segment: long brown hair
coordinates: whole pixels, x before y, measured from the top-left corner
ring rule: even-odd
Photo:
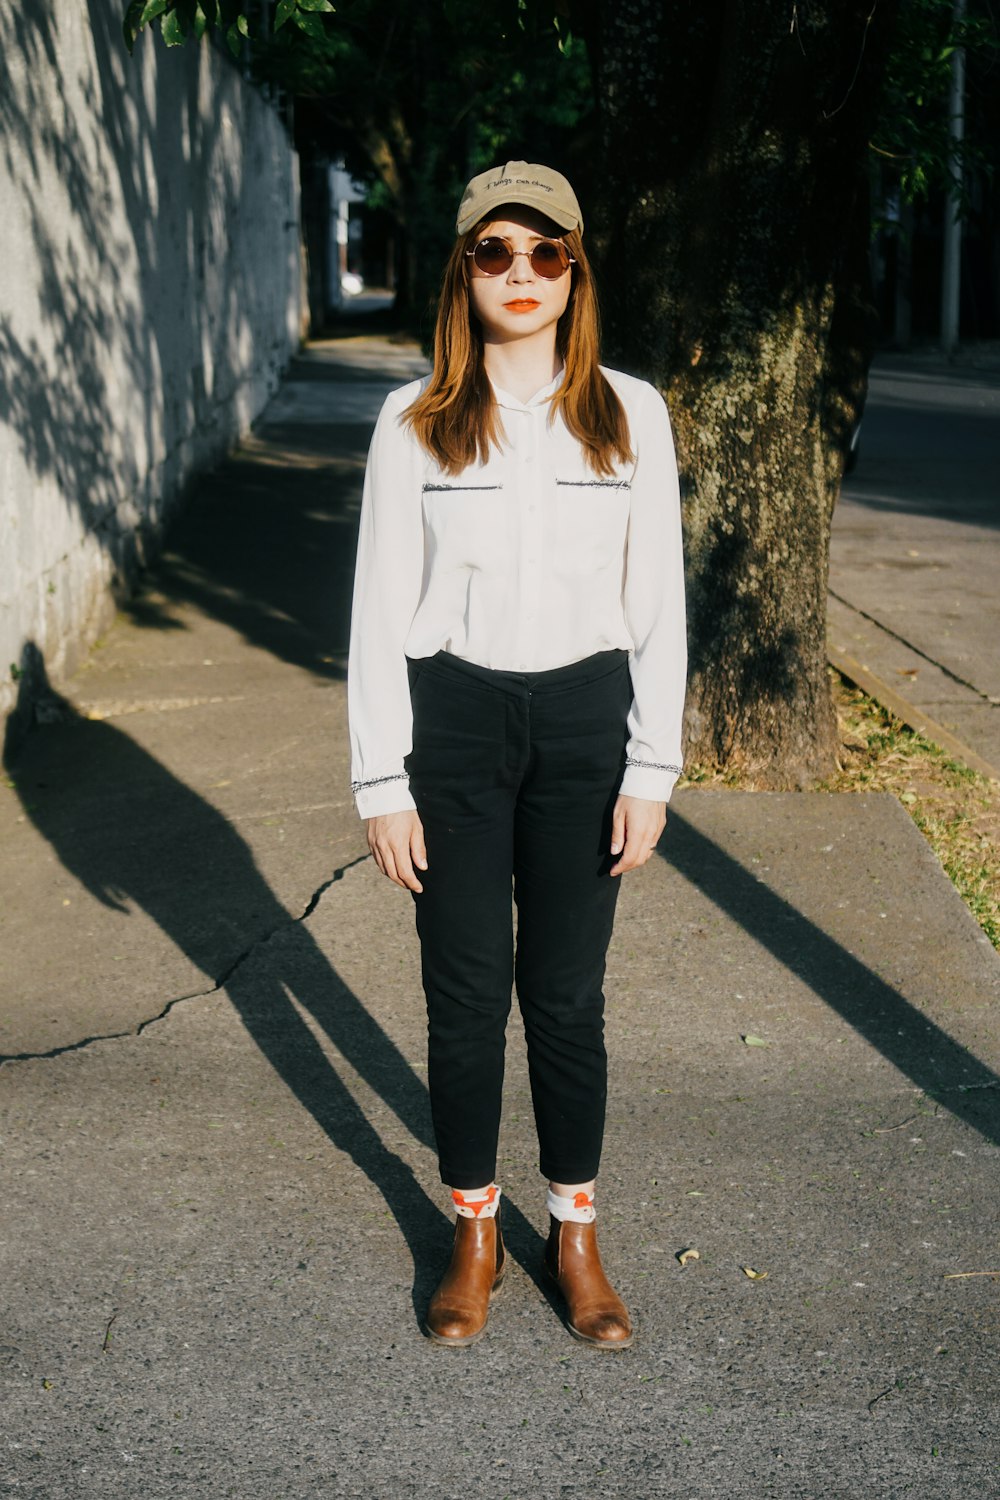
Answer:
[[[470,308],[466,254],[497,214],[482,220],[456,242],[444,271],[435,334],[433,371],[427,387],[404,415],[419,441],[447,474],[456,475],[477,459],[485,463],[492,446],[501,447],[503,426],[484,363],[484,345],[481,327]],[[579,440],[590,468],[600,477],[612,474],[615,462],[628,463],[633,459],[627,418],[619,397],[599,368],[599,316],[593,274],[578,230],[559,234],[576,263],[569,270],[574,279],[567,308],[557,324],[556,347],[565,364],[563,380],[550,402],[550,422],[561,412],[568,429]]]

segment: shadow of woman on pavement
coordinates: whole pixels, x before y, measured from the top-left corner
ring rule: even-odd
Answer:
[[[333,969],[307,927],[282,905],[258,870],[251,850],[227,819],[112,723],[85,719],[49,686],[41,654],[31,645],[25,649],[21,681],[25,691],[4,751],[4,765],[15,781],[25,812],[68,870],[100,903],[126,913],[131,902],[148,914],[190,960],[224,990],[260,1051],[337,1149],[343,1151],[380,1191],[400,1227],[414,1260],[413,1305],[419,1321],[446,1257],[447,1220],[405,1161],[385,1146],[288,996],[294,998],[367,1085],[383,1099],[418,1143],[434,1150],[426,1088],[399,1049]],[[536,1230],[507,1198],[506,1226],[512,1252],[548,1299],[539,1271],[542,1243]],[[249,957],[249,949],[274,933],[275,938]],[[39,723],[31,733],[23,733],[29,716]]]

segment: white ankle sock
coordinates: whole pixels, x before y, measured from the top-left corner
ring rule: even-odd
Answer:
[[[573,1198],[556,1195],[550,1187],[547,1193],[547,1208],[549,1213],[560,1222],[590,1223],[597,1219],[593,1196],[580,1192]]]
[[[461,1217],[483,1219],[495,1217],[499,1207],[501,1189],[494,1183],[485,1188],[477,1190],[467,1190],[452,1189],[452,1199],[456,1213]]]

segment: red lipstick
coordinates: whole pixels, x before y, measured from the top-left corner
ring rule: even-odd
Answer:
[[[508,301],[503,305],[508,309],[514,312],[527,312],[532,310],[541,305],[536,299],[526,298],[520,298]]]

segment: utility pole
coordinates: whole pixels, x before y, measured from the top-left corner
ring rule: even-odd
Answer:
[[[957,45],[951,57],[951,72],[949,96],[949,166],[950,187],[945,196],[943,234],[943,256],[941,294],[941,343],[944,354],[951,359],[957,349],[959,340],[962,223],[960,215],[962,184],[961,148],[964,137],[965,50]],[[965,16],[965,0],[954,0],[953,23],[957,30]]]

